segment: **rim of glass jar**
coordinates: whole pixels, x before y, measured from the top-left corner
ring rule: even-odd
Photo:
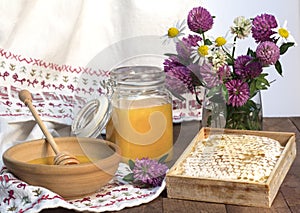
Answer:
[[[122,66],[115,68],[110,71],[110,82],[111,80],[113,86],[134,86],[139,87],[160,85],[165,83],[165,80],[166,76],[164,70],[157,66],[147,65],[132,65],[128,66]]]

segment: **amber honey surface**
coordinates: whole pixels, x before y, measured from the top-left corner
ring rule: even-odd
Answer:
[[[54,156],[51,156],[47,157],[39,158],[32,160],[28,161],[28,163],[33,164],[38,164],[53,165],[54,160]],[[84,163],[88,163],[91,162],[89,158],[86,156],[74,156],[79,160],[80,164]]]
[[[149,102],[137,101],[132,101],[130,102],[122,103],[120,107],[114,107],[112,118],[107,126],[107,136],[108,140],[115,142],[121,149],[123,161],[127,161],[129,159],[135,160],[137,158],[147,157],[157,159],[168,153],[169,155],[169,161],[172,156],[173,136],[172,111],[172,107],[170,103],[162,104],[157,104],[153,103],[153,106],[149,106]]]

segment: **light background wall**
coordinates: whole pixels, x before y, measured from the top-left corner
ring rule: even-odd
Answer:
[[[194,7],[201,5],[206,7],[216,17],[214,27],[211,31],[212,35],[220,34],[224,35],[235,17],[241,15],[252,17],[264,13],[274,14],[282,24],[284,20],[288,20],[288,27],[300,45],[300,19],[299,15],[300,9],[299,0],[254,0],[250,1],[234,0],[108,0],[48,0],[43,1],[33,0],[0,0],[0,47],[22,55],[37,58],[56,63],[85,66],[101,51],[118,41],[138,36],[149,35],[155,35],[160,36],[166,33],[167,28],[179,20],[186,19],[188,11]],[[263,92],[264,117],[277,116],[300,116],[300,72],[299,68],[300,52],[299,46],[290,50],[281,60],[284,69],[283,77],[279,76],[273,68],[268,68],[269,80],[276,80],[268,91]],[[243,41],[239,51],[243,51],[253,42]]]

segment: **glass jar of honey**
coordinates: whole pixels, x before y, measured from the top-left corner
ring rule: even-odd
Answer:
[[[144,65],[146,66],[124,66],[113,69],[110,73],[110,82],[113,88],[113,92],[110,98],[112,109],[111,117],[106,127],[106,139],[116,143],[121,149],[123,161],[127,163],[129,159],[134,160],[146,157],[153,159],[158,159],[167,154],[168,154],[167,161],[172,159],[173,135],[172,110],[172,98],[165,86],[165,72],[159,67]]]

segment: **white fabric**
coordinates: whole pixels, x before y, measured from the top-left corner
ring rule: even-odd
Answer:
[[[148,35],[164,35],[170,25],[180,20],[185,19],[187,14],[191,7],[199,5],[201,1],[197,0],[181,1],[183,0],[121,0],[107,0],[103,1],[91,0],[52,0],[44,1],[32,0],[28,1],[24,0],[1,0],[0,5],[0,46],[5,49],[24,55],[49,61],[60,64],[67,64],[71,65],[84,66],[100,51],[112,44],[121,40],[137,36]]]

